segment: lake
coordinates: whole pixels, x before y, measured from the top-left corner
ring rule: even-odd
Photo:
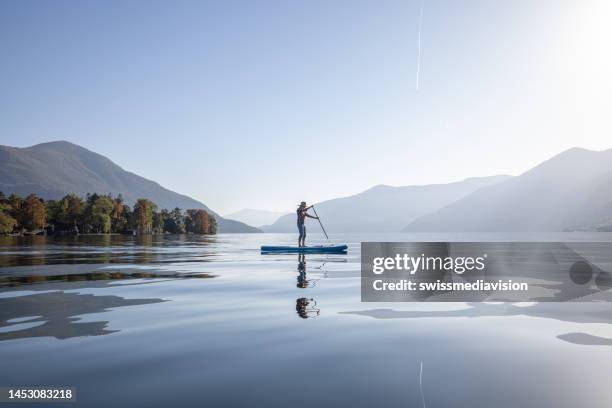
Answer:
[[[239,407],[339,407],[608,407],[612,405],[612,309],[609,303],[360,303],[360,241],[497,241],[520,240],[557,241],[612,241],[612,234],[570,233],[565,234],[335,234],[332,243],[349,243],[348,255],[261,255],[258,247],[269,244],[294,244],[295,234],[223,234],[208,237],[188,236],[86,236],[65,239],[0,237],[0,386],[71,386],[77,389],[77,403],[64,406],[109,407]],[[322,236],[310,233],[308,242],[325,242]]]

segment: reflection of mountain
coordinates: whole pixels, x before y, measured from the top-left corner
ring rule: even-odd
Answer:
[[[577,323],[595,323],[612,325],[612,310],[606,302],[600,303],[578,303],[552,302],[550,303],[537,303],[527,306],[520,306],[510,303],[467,303],[468,307],[463,309],[443,310],[432,310],[428,311],[416,310],[375,309],[340,312],[340,314],[365,316],[377,319],[408,319],[431,318],[456,318],[463,319],[468,318],[525,316]],[[556,336],[561,340],[576,344],[591,345],[612,345],[612,340],[583,333],[568,333]]]
[[[612,149],[600,152],[576,148],[572,148],[544,162],[523,174],[494,185],[482,188],[453,203],[419,218],[406,226],[405,231],[451,231],[466,232],[507,231],[561,231],[568,228],[592,227],[604,224],[612,219]]]
[[[0,298],[0,341],[36,337],[53,337],[60,339],[83,336],[93,336],[110,334],[117,331],[107,329],[108,321],[86,322],[80,322],[80,315],[105,312],[112,308],[157,303],[165,301],[159,298],[145,299],[125,299],[118,296],[98,296],[90,294],[67,293],[58,291],[18,297]],[[13,332],[11,330],[11,321],[29,316],[36,316],[25,323],[15,323]],[[23,325],[27,328],[19,330]],[[33,327],[28,327],[35,324],[39,324]]]
[[[562,340],[570,343],[582,345],[603,345],[612,346],[612,338],[607,338],[596,336],[591,335],[586,333],[565,333],[556,337]]]
[[[33,192],[46,199],[57,199],[69,193],[83,195],[87,193],[112,194],[121,194],[130,206],[139,198],[148,198],[162,208],[203,209],[214,215],[218,222],[220,232],[258,232],[258,230],[240,222],[221,217],[202,203],[189,197],[167,189],[155,182],[125,170],[106,157],[69,142],[57,141],[21,148],[0,145],[0,190],[6,194],[15,193],[25,196]]]
[[[551,302],[549,303],[538,303],[528,306],[518,306],[512,303],[467,303],[468,307],[463,309],[425,311],[421,310],[398,310],[387,308],[340,312],[338,313],[343,314],[366,316],[378,319],[390,319],[405,318],[409,319],[420,318],[465,318],[518,316],[522,315],[527,316],[544,318],[576,323],[599,323],[612,324],[612,310],[607,303],[575,303]]]
[[[396,232],[415,219],[461,198],[483,187],[495,184],[506,180],[510,176],[493,176],[489,177],[470,178],[456,183],[415,186],[394,187],[383,185],[376,186],[356,195],[326,201],[316,204],[316,211],[324,222],[327,230],[335,232]],[[271,225],[261,227],[266,232],[294,232],[296,228],[296,215],[293,213],[280,218]],[[317,221],[309,220],[314,226]]]

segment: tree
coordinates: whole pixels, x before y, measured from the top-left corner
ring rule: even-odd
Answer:
[[[24,199],[15,194],[7,197],[0,191],[0,234],[26,230],[37,231],[48,226],[50,231],[59,232],[63,231],[108,233],[113,232],[121,232],[130,227],[141,235],[169,232],[175,234],[181,234],[186,232],[198,234],[217,234],[217,220],[203,209],[188,209],[185,213],[178,207],[171,210],[163,209],[158,212],[156,204],[145,198],[138,199],[132,211],[120,194],[114,199],[111,194],[103,195],[96,193],[87,194],[85,200],[74,194],[68,194],[60,200],[51,200],[45,201],[33,194]]]
[[[54,231],[58,224],[58,220],[62,217],[62,212],[61,201],[53,200],[47,200],[45,203],[46,212],[47,216],[47,222],[49,227]]]
[[[83,223],[83,217],[84,209],[85,205],[82,199],[75,194],[69,194],[62,199],[62,205],[64,209],[65,213],[64,221],[66,225],[71,226],[78,233],[78,225]]]
[[[134,219],[133,212],[129,206],[125,204],[123,206],[123,215],[125,219],[126,224],[124,225],[123,229],[134,229]],[[118,230],[117,232],[121,232],[122,230]]]
[[[185,233],[185,228],[183,219],[183,215],[181,209],[177,207],[169,213],[167,218],[165,218],[164,223],[164,231],[174,234],[180,234]]]
[[[111,214],[114,208],[114,204],[110,195],[106,195],[98,196],[95,194],[90,197],[96,196],[90,206],[90,222],[94,230],[99,233],[109,233],[111,230]]]
[[[0,234],[8,234],[12,232],[18,221],[16,220],[8,214],[10,207],[8,204],[3,202],[4,200],[0,198]]]
[[[136,230],[138,234],[152,234],[153,218],[153,213],[156,208],[156,205],[148,199],[141,198],[135,203],[133,212],[134,218],[134,225]]]
[[[74,194],[65,195],[60,201],[50,200],[46,202],[46,206],[48,219],[48,223],[54,227],[54,230],[79,232],[78,225],[83,225],[83,213],[85,205],[82,199]]]
[[[211,228],[210,217],[206,211],[201,209],[187,209],[187,214],[185,222],[187,231],[196,234],[210,234]]]
[[[8,206],[9,204],[8,214],[17,221],[16,227],[23,228],[21,224],[21,215],[23,199],[19,195],[11,194],[7,200]]]
[[[153,233],[158,234],[160,234],[164,232],[165,220],[169,217],[169,213],[167,209],[162,209],[161,212],[154,211],[153,214]]]
[[[17,223],[17,221],[9,215],[3,212],[0,212],[0,234],[10,234],[14,229]]]
[[[195,215],[195,209],[187,209],[184,217],[184,221],[185,229],[187,233],[194,233],[195,223],[194,219]]]
[[[217,233],[217,221],[215,217],[213,216],[211,216],[209,217],[210,221],[210,225],[209,234],[213,234],[213,235]]]
[[[22,227],[31,231],[36,231],[46,227],[46,209],[43,201],[39,197],[34,194],[30,194],[21,204],[21,208],[19,220]]]
[[[125,205],[121,193],[113,201],[113,208],[110,215],[111,219],[111,230],[114,232],[121,232],[127,227],[128,223],[128,215],[130,211],[129,206]]]

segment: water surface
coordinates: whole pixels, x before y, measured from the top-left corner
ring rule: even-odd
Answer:
[[[294,234],[223,234],[213,237],[160,236],[156,237],[91,236],[58,240],[42,237],[0,239],[0,386],[61,385],[77,387],[78,406],[97,407],[236,406],[291,407],[342,406],[365,407],[541,407],[608,407],[612,405],[612,308],[606,303],[478,304],[360,303],[359,248],[360,241],[475,241],[540,240],[612,241],[611,234],[573,234],[542,235],[390,234],[336,235],[334,242],[349,243],[349,255],[260,255],[260,244],[293,244]],[[325,238],[311,234],[310,240],[322,242]]]

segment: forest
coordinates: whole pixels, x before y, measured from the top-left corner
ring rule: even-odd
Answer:
[[[217,223],[215,217],[202,209],[188,209],[184,211],[179,208],[160,210],[156,204],[145,198],[141,198],[131,207],[125,203],[121,195],[114,197],[110,194],[102,195],[95,193],[88,194],[83,198],[75,194],[69,194],[58,200],[45,200],[32,193],[24,198],[14,194],[7,196],[0,191],[0,234],[16,234],[20,235],[35,234],[60,234],[65,235],[122,233],[139,235],[146,234],[182,234],[186,233],[199,234],[217,234]]]

